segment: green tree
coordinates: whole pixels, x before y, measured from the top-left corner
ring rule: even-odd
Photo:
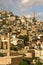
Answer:
[[[36,63],[37,59],[39,59],[39,57],[38,57],[34,57]]]
[[[0,53],[0,57],[3,57],[4,56],[3,53]]]
[[[33,65],[29,62],[31,61],[26,60],[28,59],[23,59],[22,62],[21,61],[19,65]]]
[[[25,40],[24,41],[24,45],[27,45],[27,43],[29,40],[28,36],[26,35],[22,36],[21,34],[18,38]]]
[[[26,61],[22,61],[19,65],[29,65]]]
[[[10,49],[15,51],[19,51],[18,50],[12,43]]]
[[[35,26],[37,21],[36,19],[37,18],[33,17],[33,20],[32,20],[34,24]]]
[[[37,59],[36,64],[37,65],[42,65],[42,64],[39,59],[38,61]]]

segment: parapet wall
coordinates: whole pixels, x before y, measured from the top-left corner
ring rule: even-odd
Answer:
[[[18,56],[14,56],[4,57],[0,57],[0,65],[19,65],[20,61],[21,62],[23,58],[23,56],[19,55]]]
[[[3,64],[1,65],[6,64],[11,64],[11,58],[4,57],[0,57],[0,65]]]

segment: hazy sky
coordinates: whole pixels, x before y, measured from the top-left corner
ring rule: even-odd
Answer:
[[[12,12],[17,15],[23,15],[30,16],[30,14],[32,14],[35,10],[36,16],[37,18],[42,19],[43,19],[43,0],[0,0],[0,10],[8,10]]]

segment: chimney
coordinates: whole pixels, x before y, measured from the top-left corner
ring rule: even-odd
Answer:
[[[7,56],[10,56],[10,33],[8,33],[8,38],[7,49]]]

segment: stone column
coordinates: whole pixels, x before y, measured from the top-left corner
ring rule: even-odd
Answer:
[[[10,56],[10,33],[8,33],[8,38],[7,49],[7,56]]]

